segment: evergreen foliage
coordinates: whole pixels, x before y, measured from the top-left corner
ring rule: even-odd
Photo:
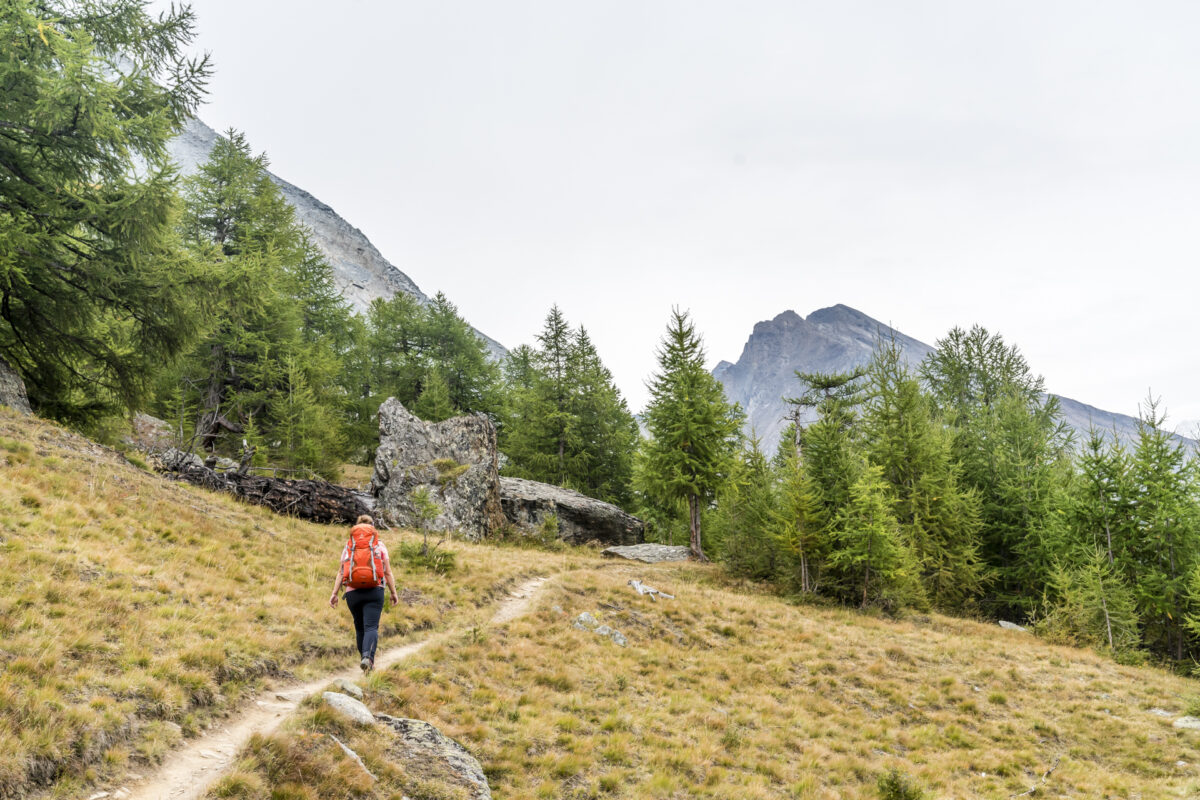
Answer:
[[[1070,442],[1055,398],[1044,393],[1042,377],[1033,375],[1020,351],[978,325],[969,331],[954,328],[920,367],[938,409],[953,432],[953,457],[960,463],[963,483],[978,492],[981,504],[980,554],[990,583],[981,601],[991,614],[1026,617],[1033,612],[1065,547],[1060,509],[1065,501],[1059,490],[1070,470],[1065,458]]]
[[[271,463],[333,476],[344,459],[345,443],[340,413],[343,395],[335,383],[343,367],[330,332],[348,327],[349,308],[331,292],[332,274],[267,173],[265,155],[253,155],[243,135],[232,130],[215,144],[209,159],[185,184],[185,207],[181,227],[185,243],[197,257],[216,265],[219,285],[208,328],[190,354],[164,376],[161,404],[165,411],[193,409],[192,431],[203,450],[231,455],[257,438],[269,450]]]
[[[0,39],[5,57],[0,60],[0,304],[0,356],[23,376],[32,404],[42,415],[80,423],[142,404],[159,366],[189,345],[200,322],[196,299],[205,295],[206,272],[180,248],[176,234],[175,176],[165,146],[197,105],[208,70],[207,59],[189,60],[182,53],[194,36],[194,17],[185,5],[152,18],[141,0],[86,2],[12,0],[0,14]]]
[[[639,434],[635,420],[584,328],[572,329],[559,308],[554,305],[546,317],[542,332],[537,337],[538,348],[522,346],[511,352],[505,366],[508,402],[502,418],[501,447],[510,460],[504,474],[560,485],[618,505],[629,505],[632,498],[630,487],[633,473],[633,458]]]
[[[667,331],[657,351],[658,369],[648,386],[651,398],[643,417],[651,438],[644,442],[646,461],[642,475],[647,492],[687,502],[690,546],[694,557],[705,561],[701,539],[701,508],[712,500],[733,466],[743,415],[739,407],[727,402],[721,384],[705,369],[702,343],[687,313],[674,309]]]
[[[952,435],[936,417],[932,403],[905,365],[895,341],[880,341],[867,372],[866,400],[863,407],[863,441],[868,460],[881,468],[881,475],[891,492],[893,512],[916,556],[925,590],[934,604],[946,610],[964,609],[982,589],[983,569],[978,554],[980,515],[978,493],[961,486],[961,469],[952,454]]]

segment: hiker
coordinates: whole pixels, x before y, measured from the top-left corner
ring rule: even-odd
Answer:
[[[360,515],[351,530],[349,539],[343,550],[329,601],[331,607],[337,607],[339,589],[346,586],[345,598],[354,622],[357,646],[361,658],[360,667],[365,673],[373,669],[378,640],[378,627],[384,604],[384,585],[388,588],[393,607],[399,602],[386,545],[381,542],[370,515]]]

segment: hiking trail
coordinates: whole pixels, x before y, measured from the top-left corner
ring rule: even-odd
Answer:
[[[296,710],[303,699],[326,688],[330,683],[340,678],[353,681],[362,676],[360,669],[354,666],[302,684],[267,689],[252,698],[246,707],[173,752],[150,775],[139,779],[137,784],[107,793],[107,797],[123,797],[127,800],[196,800],[203,797],[210,787],[233,763],[252,734],[271,734]],[[549,577],[540,577],[529,580],[514,588],[489,619],[489,624],[503,624],[527,613],[537,592]],[[378,653],[375,669],[385,669],[419,652],[433,643],[449,638],[461,631],[451,630]]]

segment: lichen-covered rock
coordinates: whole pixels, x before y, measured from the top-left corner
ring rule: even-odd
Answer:
[[[491,800],[490,786],[478,760],[458,742],[446,736],[430,723],[419,720],[392,717],[384,714],[380,714],[375,717],[397,733],[397,744],[392,754],[403,763],[406,772],[415,777],[456,783],[468,789],[475,800]]]
[[[26,414],[31,414],[32,410],[29,403],[24,382],[18,373],[7,364],[4,360],[0,357],[0,406],[7,406]]]
[[[422,524],[413,502],[413,493],[424,487],[441,511],[431,524],[433,530],[455,531],[472,540],[479,540],[495,532],[503,522],[500,500],[495,427],[485,415],[460,416],[438,423],[426,423],[411,413],[395,398],[389,398],[379,409],[380,442],[370,491],[376,498],[376,512],[390,522],[417,528]]]
[[[528,480],[504,477],[500,481],[500,498],[505,517],[513,526],[530,531],[540,530],[550,516],[557,517],[558,538],[573,544],[581,544],[591,541],[620,545],[633,545],[642,541],[644,534],[644,523],[616,506],[568,489]]]
[[[617,546],[606,548],[601,554],[608,557],[618,557],[650,563],[687,560],[691,555],[691,549],[686,546],[676,546],[648,543],[627,546]]]

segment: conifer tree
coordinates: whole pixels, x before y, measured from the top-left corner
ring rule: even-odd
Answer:
[[[1130,474],[1133,496],[1132,524],[1135,532],[1125,569],[1129,577],[1143,628],[1143,643],[1152,650],[1180,661],[1188,654],[1189,645],[1184,621],[1192,612],[1187,584],[1200,559],[1200,520],[1197,516],[1195,472],[1185,461],[1183,446],[1162,426],[1166,416],[1158,413],[1158,402],[1151,398],[1143,408],[1139,418],[1137,442],[1132,454]]]
[[[0,356],[23,376],[33,405],[43,416],[85,422],[107,413],[140,406],[159,367],[190,344],[201,322],[197,300],[207,294],[207,272],[180,248],[174,229],[177,211],[175,176],[165,147],[198,103],[208,71],[207,59],[189,60],[183,54],[194,35],[194,16],[185,5],[152,17],[141,1],[77,2],[12,0],[0,15],[0,39],[5,57],[0,60],[0,300]]]
[[[1042,377],[1033,375],[1020,351],[978,325],[968,332],[957,327],[937,343],[937,349],[922,363],[921,372],[944,420],[953,428],[953,456],[961,463],[963,483],[977,491],[981,502],[980,554],[991,580],[982,600],[990,613],[1025,617],[1033,612],[1044,590],[1050,585],[1051,574],[1068,549],[1068,539],[1061,510],[1067,502],[1063,491],[1070,465],[1064,457],[1070,440],[1055,397],[1045,394]]]
[[[448,419],[457,413],[455,408],[451,401],[449,385],[443,375],[440,367],[435,365],[427,373],[424,386],[413,409],[414,413],[425,421],[438,422]]]
[[[645,490],[687,502],[690,546],[695,559],[706,560],[701,541],[701,508],[713,498],[728,474],[738,442],[743,414],[738,406],[728,403],[721,385],[705,368],[702,343],[687,313],[674,309],[667,331],[657,351],[658,369],[648,384],[651,398],[643,417],[651,438],[646,443]]]
[[[1091,549],[1074,567],[1060,566],[1051,574],[1055,599],[1038,625],[1038,631],[1054,640],[1079,646],[1091,646],[1124,653],[1139,645],[1139,620],[1134,595],[1115,565],[1108,560],[1108,553],[1102,548]]]
[[[953,458],[951,434],[934,417],[931,400],[922,391],[918,379],[907,370],[894,339],[880,341],[867,371],[866,400],[862,409],[863,442],[869,461],[881,468],[881,475],[890,488],[893,511],[908,544],[913,548],[927,592],[934,604],[945,609],[961,609],[982,587],[982,565],[978,555],[979,503],[977,494],[961,485],[960,468]]]
[[[504,368],[508,385],[508,401],[502,424],[500,447],[511,460],[505,474],[565,486],[609,502],[625,504],[631,501],[630,486],[633,469],[633,456],[638,435],[636,422],[584,328],[572,329],[559,308],[554,305],[547,316],[536,348],[524,346],[511,352]]]
[[[925,601],[924,591],[920,582],[916,557],[906,543],[893,513],[887,485],[878,466],[860,462],[850,490],[848,501],[839,511],[833,525],[833,544],[829,558],[831,568],[840,575],[839,592],[843,599],[857,601],[861,607],[876,605],[892,610],[907,605],[922,606]]]
[[[215,144],[210,157],[185,184],[186,209],[181,223],[185,241],[197,256],[214,264],[220,283],[210,327],[192,352],[166,377],[196,400],[195,437],[205,450],[233,454],[240,448],[251,421],[269,447],[273,461],[313,469],[327,476],[335,475],[346,447],[338,413],[344,398],[334,385],[342,369],[339,356],[330,346],[332,331],[321,330],[320,325],[338,326],[337,318],[346,311],[328,296],[332,275],[312,246],[306,230],[296,222],[294,212],[267,174],[265,155],[253,156],[244,136],[233,130]]]
[[[718,558],[734,574],[757,580],[767,580],[779,577],[780,563],[780,548],[774,536],[777,510],[780,501],[773,473],[756,436],[751,436],[747,447],[735,462],[726,481],[717,493],[716,502],[705,523],[705,540],[712,544]]]

